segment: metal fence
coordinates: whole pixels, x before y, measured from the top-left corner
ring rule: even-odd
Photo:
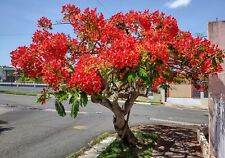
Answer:
[[[41,92],[43,88],[47,87],[49,85],[45,84],[41,84],[29,83],[22,83],[6,82],[0,82],[0,90],[13,91],[31,92]]]

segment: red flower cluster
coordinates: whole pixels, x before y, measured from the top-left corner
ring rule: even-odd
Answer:
[[[99,94],[102,90],[103,86],[102,82],[102,78],[99,73],[97,67],[98,59],[89,55],[83,55],[85,56],[81,56],[79,61],[75,67],[75,71],[72,75],[71,79],[68,84],[68,87],[73,87],[73,85],[77,86],[83,91],[90,95],[94,94],[95,93]]]
[[[33,34],[32,41],[34,43],[39,43],[43,42],[43,41],[53,35],[49,32],[45,30],[38,30]]]
[[[14,51],[11,52],[12,61],[12,65],[16,67],[17,69],[21,68],[24,73],[29,77],[34,78],[39,78],[41,77],[44,82],[48,84],[56,90],[58,89],[59,84],[65,83],[69,76],[70,76],[67,63],[66,54],[68,50],[68,44],[67,37],[62,33],[53,34],[46,31],[45,29],[41,31],[35,31],[33,38],[33,43],[28,47],[19,47]]]
[[[201,39],[200,37],[193,38],[190,32],[179,32],[178,38],[176,38],[173,42],[173,46],[177,52],[173,52],[173,60],[173,64],[180,63],[181,64],[186,62],[186,64],[183,64],[183,67],[180,67],[182,70],[184,72],[189,76],[193,77],[195,79],[207,80],[208,76],[212,73],[221,71],[222,69],[221,65],[220,64],[221,60],[225,57],[221,49],[218,48],[218,46],[212,44],[209,40],[205,39]],[[177,56],[177,59],[174,57],[175,56]]]
[[[23,72],[29,77],[34,78],[38,78],[42,76],[43,63],[43,59],[39,56],[38,55],[37,45],[33,44],[31,44],[29,48],[27,47],[19,47],[14,51],[11,52],[11,61],[12,65],[16,67],[17,69],[22,68]]]
[[[58,33],[51,36],[43,41],[40,46],[41,54],[46,61],[51,61],[53,59],[58,59],[62,60],[65,59],[67,51],[68,51],[68,41],[66,35],[62,33]]]
[[[52,59],[54,60],[49,61],[47,65],[46,63],[43,68],[43,76],[42,78],[45,83],[49,84],[49,86],[54,88],[54,90],[58,90],[58,87],[60,83],[64,83],[68,80],[69,76],[69,71],[66,67],[66,65],[65,61],[57,59]]]
[[[27,76],[35,78],[42,77],[43,81],[47,83],[56,90],[62,85],[66,85],[70,88],[77,88],[89,94],[100,93],[104,90],[103,80],[110,82],[110,77],[107,76],[109,72],[113,72],[117,81],[125,77],[125,73],[132,73],[135,82],[145,83],[146,77],[151,78],[148,82],[152,84],[152,87],[155,92],[158,86],[169,82],[178,82],[177,78],[185,80],[205,80],[210,73],[219,72],[222,68],[220,64],[224,55],[222,51],[216,46],[211,44],[209,40],[198,38],[193,38],[189,32],[184,32],[180,31],[174,18],[158,11],[151,13],[147,10],[143,12],[133,11],[126,13],[119,13],[106,20],[103,15],[96,10],[87,8],[82,12],[78,7],[69,4],[62,7],[63,21],[70,23],[75,32],[75,39],[62,33],[51,33],[46,30],[52,27],[52,22],[43,16],[38,22],[38,26],[45,29],[34,32],[32,43],[29,47],[20,47],[11,53],[12,59],[12,63],[17,69],[21,69]]]
[[[45,29],[52,29],[52,24],[51,20],[47,19],[49,18],[43,17],[39,19],[38,22],[37,26]]]
[[[158,88],[161,84],[163,84],[167,83],[166,79],[162,77],[158,77],[160,78],[155,78],[153,82],[152,89],[153,92],[157,92]]]
[[[132,38],[123,38],[125,39],[121,39],[120,43],[117,42],[113,43],[112,44],[110,49],[106,50],[106,52],[102,53],[100,57],[105,60],[105,62],[109,63],[112,67],[118,70],[121,70],[125,68],[132,68],[130,69],[137,67],[140,61],[139,53],[136,48],[135,40]]]

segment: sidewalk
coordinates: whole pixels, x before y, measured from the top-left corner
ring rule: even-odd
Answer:
[[[189,104],[175,103],[164,102],[163,105],[171,107],[185,108],[189,108],[203,110],[208,110],[208,106],[204,105],[199,105]]]
[[[4,107],[1,107],[0,105],[0,115],[5,113],[9,111],[10,110]]]

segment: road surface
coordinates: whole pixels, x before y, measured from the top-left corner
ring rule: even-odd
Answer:
[[[20,96],[0,94],[0,158],[63,158],[74,152],[83,146],[87,146],[92,139],[105,131],[113,131],[112,117],[112,113],[108,110],[100,105],[94,104],[89,102],[87,107],[81,109],[77,119],[72,119],[68,113],[66,117],[59,117],[54,109],[54,100],[50,100],[47,104],[43,106],[35,103],[36,97],[28,96]],[[183,108],[175,108],[158,105],[146,105],[136,104],[132,110],[131,115],[130,125],[134,125],[140,123],[144,124],[161,123],[170,124],[168,123],[196,124],[207,123],[208,120],[207,111]],[[65,108],[69,111],[69,106]]]

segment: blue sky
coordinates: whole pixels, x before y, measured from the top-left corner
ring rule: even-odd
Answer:
[[[207,34],[207,25],[208,21],[215,21],[217,17],[219,21],[225,19],[225,0],[154,0],[62,0],[64,1],[56,0],[0,0],[0,65],[10,65],[10,57],[9,53],[16,48],[21,45],[29,45],[33,32],[35,32],[36,28],[37,21],[40,17],[45,16],[49,18],[54,22],[62,18],[61,12],[61,6],[65,4],[71,3],[76,5],[82,9],[88,7],[92,8],[97,7],[98,11],[103,13],[106,18],[112,15],[117,12],[126,12],[130,10],[143,10],[148,9],[151,11],[159,10],[164,12],[168,15],[174,16],[177,20],[180,28],[186,31],[190,31],[194,34],[199,33]],[[63,25],[59,25],[54,27],[56,32],[63,32],[70,33],[72,29],[67,26]]]

